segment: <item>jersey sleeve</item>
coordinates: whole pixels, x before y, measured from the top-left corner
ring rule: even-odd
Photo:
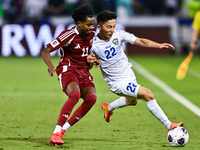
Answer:
[[[134,44],[135,41],[137,37],[133,34],[125,31],[123,30],[118,30],[119,38],[120,36],[122,41],[128,43],[126,42],[133,44]]]
[[[47,45],[51,50],[55,50],[63,46],[63,45],[59,37],[63,35],[63,32],[61,32],[60,35],[53,40],[49,43]]]
[[[94,46],[92,46],[90,51],[90,55],[93,54],[94,54]]]
[[[91,54],[95,54],[95,44],[94,44],[96,41],[96,36],[94,36],[92,42],[92,46],[90,50],[90,54],[89,52],[90,56]],[[93,31],[95,30],[94,28]]]
[[[62,32],[61,31],[60,35],[53,40],[49,43],[47,45],[50,49],[54,51],[55,50],[56,50],[64,45],[69,45],[73,38],[76,34],[76,33],[71,30],[66,30]]]

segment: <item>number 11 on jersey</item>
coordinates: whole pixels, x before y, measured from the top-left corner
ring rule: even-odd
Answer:
[[[89,48],[87,47],[88,48],[83,48],[82,50],[83,52],[81,56],[83,57],[88,56],[88,54]]]

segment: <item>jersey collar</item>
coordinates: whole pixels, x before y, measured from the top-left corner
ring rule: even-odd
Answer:
[[[99,37],[99,33],[98,32],[97,36],[99,40],[107,42],[111,39],[103,40]],[[112,38],[112,37],[111,36],[111,38]]]

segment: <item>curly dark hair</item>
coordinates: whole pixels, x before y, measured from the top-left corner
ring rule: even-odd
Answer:
[[[97,15],[97,23],[100,24],[108,21],[109,20],[116,19],[117,18],[117,14],[113,12],[106,10],[104,11],[103,11]]]
[[[87,17],[92,18],[93,16],[93,11],[91,7],[89,5],[85,4],[86,5],[82,5],[75,9],[72,13],[72,17],[77,25],[78,24],[78,20],[79,21],[85,22]]]

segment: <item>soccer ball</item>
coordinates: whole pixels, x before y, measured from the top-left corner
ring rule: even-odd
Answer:
[[[189,139],[189,135],[186,129],[182,127],[176,127],[172,129],[168,132],[167,138],[170,145],[175,147],[180,146],[184,146],[188,143]]]

